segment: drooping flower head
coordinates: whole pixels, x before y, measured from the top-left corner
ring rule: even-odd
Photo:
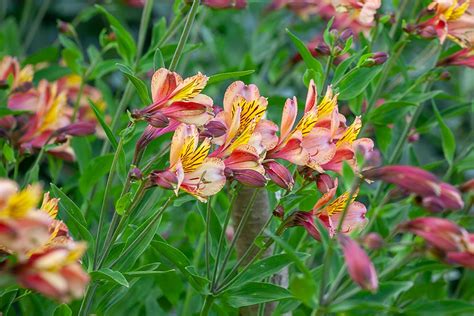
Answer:
[[[207,198],[219,192],[225,184],[226,180],[224,173],[225,166],[221,159],[213,157],[208,157],[211,145],[209,138],[206,138],[203,142],[199,144],[199,134],[195,125],[180,124],[176,130],[173,137],[170,150],[170,164],[168,169],[164,171],[156,171],[152,173],[151,179],[154,184],[161,185],[164,176],[169,184],[168,188],[173,188],[176,193],[181,189],[196,197],[202,201],[207,201]]]

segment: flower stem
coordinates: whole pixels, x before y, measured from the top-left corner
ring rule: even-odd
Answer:
[[[222,247],[224,243],[226,229],[230,221],[232,211],[232,207],[238,194],[238,190],[239,192],[241,187],[240,183],[235,189],[233,193],[228,211],[227,211],[223,226],[222,227],[221,236],[220,234],[218,245],[213,274],[211,283],[211,287],[212,289],[215,285],[220,258],[220,255],[222,251]]]
[[[210,225],[211,213],[212,209],[211,208],[211,204],[212,198],[210,198],[207,204],[206,215],[205,239],[205,254],[206,274],[208,279],[210,279],[210,241],[209,237]]]
[[[23,51],[26,53],[34,38],[38,29],[40,28],[41,21],[42,21],[48,9],[51,2],[51,0],[44,0],[41,5],[41,6],[35,15],[35,19],[28,29],[30,30],[27,34],[25,39],[23,43]]]
[[[116,151],[114,155],[113,159],[108,176],[105,189],[102,200],[102,202],[97,230],[95,244],[95,248],[93,268],[94,270],[97,268],[98,260],[99,249],[101,237],[101,233],[102,229],[105,219],[107,211],[106,208],[107,200],[109,196],[112,184],[114,178],[114,174],[121,151],[122,153],[123,143],[124,143],[123,138],[120,138]]]
[[[209,312],[214,300],[214,297],[211,295],[207,295],[205,298],[205,300],[200,313],[200,316],[206,316],[210,313]]]
[[[235,245],[241,234],[243,229],[245,226],[255,201],[260,188],[255,190],[254,191],[251,197],[237,228],[231,243],[224,257],[224,259],[217,277],[216,279],[216,283],[218,283],[222,276],[233,249],[234,249]]]
[[[172,72],[175,70],[183,51],[191,30],[199,5],[199,0],[193,0],[193,2],[185,23],[184,28],[175,51],[169,68]]]

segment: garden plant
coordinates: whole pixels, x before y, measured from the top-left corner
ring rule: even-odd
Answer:
[[[474,0],[0,0],[0,315],[474,315],[474,70]]]

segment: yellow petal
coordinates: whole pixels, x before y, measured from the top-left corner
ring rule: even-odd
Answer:
[[[180,84],[176,88],[171,98],[171,101],[186,101],[190,100],[195,97],[203,90],[207,83],[208,77],[200,73],[192,77],[186,79]]]
[[[336,213],[339,213],[343,211],[347,203],[349,196],[349,192],[346,192],[337,198],[326,207],[325,210],[328,216],[330,216]],[[356,192],[353,196],[349,204],[353,202],[357,196],[358,192]]]
[[[318,116],[316,112],[312,111],[305,113],[304,115],[299,122],[292,133],[292,136],[296,131],[300,131],[303,137],[309,134],[314,127],[317,121]]]
[[[4,209],[0,213],[1,217],[20,218],[24,217],[28,212],[34,209],[38,205],[40,198],[41,193],[41,189],[39,185],[31,185],[25,189],[11,196],[8,200]]]
[[[191,172],[195,170],[202,165],[203,161],[207,158],[211,145],[210,138],[205,139],[200,145],[199,147],[195,148],[195,138],[188,138],[185,142],[181,156],[180,156],[184,172],[187,173]]]
[[[49,192],[46,192],[43,197],[43,201],[41,206],[40,209],[45,212],[53,219],[57,218],[58,211],[58,207],[59,199],[57,198],[50,198],[50,196]]]
[[[352,144],[352,143],[357,137],[359,133],[362,126],[362,124],[360,116],[357,116],[352,124],[346,130],[341,138],[337,141],[336,146],[338,148],[343,145],[346,144]]]
[[[240,124],[238,134],[243,132],[244,130],[248,128],[248,125],[252,124],[252,121],[258,122],[263,116],[266,110],[266,105],[262,104],[260,99],[256,99],[251,101],[247,101],[243,96],[237,97],[232,105],[232,117],[236,113],[238,108],[241,107],[240,120]]]
[[[337,94],[333,96],[333,94],[331,86],[329,86],[327,91],[326,94],[323,99],[319,104],[317,108],[317,116],[319,120],[321,118],[332,113],[337,105]]]

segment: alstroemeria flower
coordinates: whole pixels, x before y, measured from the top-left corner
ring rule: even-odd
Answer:
[[[308,212],[302,211],[298,211],[291,214],[287,224],[288,227],[295,226],[303,226],[313,238],[320,240],[319,231],[314,221],[319,220],[328,230],[330,236],[334,236],[341,221],[344,209],[348,201],[350,194],[346,192],[332,201],[337,191],[337,179],[335,179],[334,186],[325,193],[315,204],[312,211]],[[362,228],[368,222],[365,216],[367,211],[365,205],[359,202],[355,201],[356,193],[349,202],[343,222],[341,226],[340,233],[348,233],[356,229]]]
[[[416,30],[421,36],[428,37],[437,36],[443,44],[447,37],[463,46],[468,42],[470,37],[472,40],[472,27],[474,23],[474,17],[470,16],[470,13],[466,13],[470,5],[470,0],[435,0],[428,6],[428,10],[434,12],[434,16],[422,23],[416,25]]]
[[[20,192],[15,182],[3,178],[0,182],[0,248],[11,253],[16,253],[20,259],[25,257],[27,253],[44,245],[49,239],[49,228],[52,222],[48,215],[41,211],[37,211],[36,207],[39,202],[41,191],[38,185],[30,186]]]
[[[171,121],[177,121],[188,124],[193,124],[199,126],[203,125],[212,118],[212,109],[213,101],[209,96],[200,93],[207,84],[208,77],[200,73],[196,75],[183,80],[180,75],[164,68],[160,68],[153,74],[151,82],[151,90],[153,103],[141,110],[134,112],[135,117],[147,120],[152,125],[154,121],[153,116],[165,116]],[[155,126],[160,128],[163,126]]]
[[[464,48],[460,50],[439,61],[437,65],[440,66],[465,66],[470,68],[474,68],[474,49],[470,48]]]
[[[247,5],[247,0],[203,0],[201,4],[215,9],[244,9]]]
[[[348,12],[355,19],[364,25],[372,25],[376,12],[381,6],[381,0],[332,0],[332,3],[335,7],[337,11],[342,12]]]
[[[37,99],[38,95],[32,85],[34,71],[32,65],[26,65],[25,67],[21,68],[18,61],[15,57],[5,56],[0,61],[0,83],[6,83],[9,78],[12,77],[11,92],[8,98],[8,107],[13,110],[21,110],[34,111],[36,108]]]
[[[469,234],[465,229],[446,219],[430,217],[421,217],[401,224],[399,227],[400,230],[410,232],[419,236],[425,240],[428,246],[428,251],[436,257],[447,263],[452,264],[461,265],[474,270],[474,234]]]
[[[170,165],[167,170],[154,172],[151,178],[152,183],[159,185],[160,183],[159,179],[163,172],[176,175],[175,181],[169,174],[166,178],[171,180],[167,180],[177,193],[180,189],[189,193],[204,202],[211,196],[217,193],[222,189],[226,182],[226,178],[224,173],[225,165],[221,159],[208,157],[211,144],[208,137],[199,145],[199,134],[195,125],[180,124],[176,130],[172,140],[170,151]],[[177,182],[173,186],[173,181]]]
[[[265,139],[257,130],[258,124],[265,124],[262,119],[265,113],[267,105],[267,100],[261,96],[257,87],[252,84],[247,86],[241,80],[233,83],[228,87],[224,96],[224,109],[217,114],[215,119],[211,120],[207,125],[217,126],[221,129],[225,129],[225,133],[222,136],[213,138],[213,142],[220,145],[210,156],[223,159],[225,164],[228,175],[241,182],[255,186],[263,186],[266,180],[264,176],[265,172],[261,162],[260,154],[265,150],[264,145]]]
[[[45,251],[33,254],[26,262],[19,265],[14,268],[14,273],[19,283],[25,287],[39,292],[47,296],[58,300],[62,302],[67,302],[82,297],[85,291],[85,288],[89,281],[89,276],[82,268],[79,261],[86,248],[85,244],[81,243],[72,243],[66,246],[57,246],[46,249]]]

